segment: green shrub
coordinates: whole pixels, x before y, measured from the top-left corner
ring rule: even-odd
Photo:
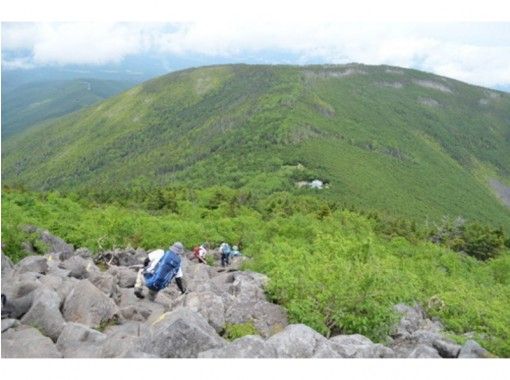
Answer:
[[[241,337],[249,335],[257,335],[259,334],[252,322],[247,322],[245,323],[233,324],[227,323],[225,329],[223,333],[223,337],[228,340],[232,341]]]

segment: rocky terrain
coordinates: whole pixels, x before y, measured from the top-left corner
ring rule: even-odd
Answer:
[[[377,344],[362,335],[339,335],[326,338],[304,324],[288,324],[287,315],[283,308],[266,300],[264,287],[268,280],[263,274],[239,270],[243,258],[236,258],[229,269],[199,264],[184,256],[182,264],[187,293],[182,296],[174,283],[158,294],[155,302],[135,297],[133,291],[137,268],[148,255],[143,249],[128,249],[103,252],[93,257],[91,252],[82,248],[76,250],[70,245],[45,231],[34,229],[49,249],[48,254],[28,256],[14,266],[2,252],[2,294],[7,297],[2,309],[2,332],[1,353],[3,358],[138,358],[401,358],[467,358],[490,357],[489,353],[474,341],[469,339],[463,346],[455,344],[444,335],[441,323],[428,318],[419,306],[396,305],[395,309],[403,316],[385,345]],[[250,322],[259,333],[230,341],[222,336],[227,326]]]

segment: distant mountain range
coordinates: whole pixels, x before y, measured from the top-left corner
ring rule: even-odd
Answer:
[[[444,215],[463,216],[510,228],[510,210],[497,195],[510,185],[510,95],[419,71],[387,66],[348,65],[283,66],[273,65],[222,65],[179,71],[148,81],[116,96],[64,117],[47,121],[5,139],[2,144],[3,183],[21,183],[32,189],[112,189],[144,183],[161,184],[182,184],[194,187],[221,184],[260,193],[287,191],[317,195],[358,207],[383,210],[392,214],[435,220]],[[316,179],[323,181],[327,187],[317,191],[301,184]],[[53,104],[68,107],[76,101],[72,95],[65,95]],[[17,115],[12,101],[7,99],[2,111]],[[86,81],[73,81],[76,87],[96,86]],[[7,122],[13,123],[13,116],[7,116]],[[493,189],[490,184],[495,181],[499,184]]]
[[[134,82],[91,79],[75,79],[71,80],[58,80],[26,83],[13,88],[8,88],[2,92],[2,138],[20,132],[28,127],[42,121],[57,117],[73,112],[116,94],[134,85]]]

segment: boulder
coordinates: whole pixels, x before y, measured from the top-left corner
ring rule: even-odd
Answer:
[[[2,277],[5,277],[7,273],[11,272],[12,271],[14,267],[12,262],[1,250],[1,273]]]
[[[63,316],[67,321],[79,323],[92,327],[99,326],[102,322],[106,322],[113,319],[118,313],[118,309],[114,302],[97,288],[89,280],[79,280],[74,286],[65,299],[63,306]]]
[[[423,344],[432,346],[435,341],[437,340],[441,340],[442,338],[441,334],[432,331],[420,329],[414,332],[410,335],[408,339],[419,344]]]
[[[47,231],[37,230],[40,234],[40,238],[43,243],[48,247],[48,252],[57,252],[62,254],[66,254],[70,255],[74,253],[74,249],[73,245],[67,243],[62,239],[58,237],[53,235]]]
[[[288,324],[286,311],[280,306],[269,302],[265,301],[246,302],[244,303],[238,301],[230,304],[226,309],[225,314],[225,322],[236,324],[250,322],[254,324],[259,334],[266,338],[274,334],[283,330]]]
[[[2,334],[1,345],[1,352],[2,358],[61,358],[62,354],[57,349],[57,348],[50,338],[44,336],[35,328],[28,326],[21,325],[19,326],[8,330]]]
[[[164,358],[190,358],[197,357],[199,353],[211,349],[222,347],[226,345],[226,341],[220,337],[201,315],[187,308],[177,308],[176,310],[163,314],[158,320],[153,323],[153,330],[145,340],[142,346],[142,351]]]
[[[62,284],[64,281],[62,277],[56,275],[50,274],[44,275],[46,276],[41,277],[40,282],[42,286],[56,291],[60,288],[61,288]]]
[[[424,344],[420,344],[414,348],[408,355],[407,357],[412,358],[439,358],[441,357],[437,351],[432,347]]]
[[[266,342],[275,349],[278,358],[307,358],[312,357],[321,346],[327,344],[327,339],[306,325],[300,324],[288,325],[283,331],[270,337]]]
[[[275,348],[271,345],[267,343],[259,336],[246,336],[236,340],[229,344],[223,347],[209,350],[202,352],[197,356],[200,358],[276,358],[277,354]]]
[[[78,323],[67,323],[63,329],[56,343],[57,347],[65,358],[97,358],[101,357],[102,344],[106,340],[107,336],[100,332]]]
[[[61,299],[55,291],[47,288],[42,287],[34,291],[34,299],[31,307],[21,320],[22,324],[29,325],[36,328],[44,335],[55,341],[57,340],[64,326],[65,322],[60,311]]]
[[[219,333],[225,328],[225,310],[222,298],[211,292],[194,292],[186,295],[183,303],[185,307],[201,314],[215,330]]]
[[[97,288],[101,291],[108,297],[112,298],[113,301],[118,304],[120,299],[120,289],[117,284],[117,278],[110,273],[105,272],[94,271],[89,273],[88,280]]]
[[[92,252],[87,248],[82,248],[84,247],[80,248],[75,251],[75,255],[79,256],[85,259],[93,258],[92,257]]]
[[[123,266],[130,266],[142,264],[147,256],[144,250],[140,249],[127,248],[123,249],[117,249],[101,252],[96,255],[95,260],[96,262],[100,262],[100,261],[108,263],[110,265]]]
[[[138,357],[133,355],[136,353],[141,355],[141,337],[149,332],[150,328],[147,324],[130,322],[123,325],[113,326],[105,331],[107,337],[105,341],[103,342],[101,350],[101,357],[105,358],[128,357]]]
[[[137,272],[131,269],[126,267],[117,266],[113,266],[109,268],[107,272],[117,278],[117,284],[122,288],[130,288],[134,287],[136,280],[137,276]]]
[[[40,256],[28,256],[21,260],[15,267],[17,273],[33,272],[38,273],[44,274],[48,271],[48,267],[47,258]]]
[[[33,292],[32,292],[22,297],[16,298],[11,298],[7,297],[5,304],[2,308],[2,318],[6,317],[9,318],[19,319],[31,308],[33,301]]]
[[[158,294],[154,302],[147,299],[138,299],[134,294],[134,290],[132,289],[120,288],[120,300],[119,305],[121,312],[121,317],[126,320],[141,321],[144,317],[143,321],[147,321],[149,324],[155,321],[168,310],[167,301],[170,302],[163,294]]]
[[[475,341],[473,340],[467,340],[464,344],[460,349],[458,356],[458,358],[489,358],[493,356]]]
[[[458,357],[460,352],[461,346],[451,342],[449,342],[443,339],[438,339],[433,342],[433,347],[437,350],[441,357],[446,358],[456,358]]]
[[[6,331],[11,328],[14,328],[20,325],[19,321],[15,319],[2,319],[1,322],[1,331],[2,333]]]
[[[64,269],[69,271],[69,276],[79,279],[83,279],[88,278],[91,272],[99,272],[99,270],[92,260],[83,258],[79,256],[73,256],[68,259],[64,261],[59,264],[59,268]]]
[[[395,356],[393,350],[382,345],[373,343],[370,339],[362,335],[356,334],[351,335],[341,335],[333,337],[329,339],[331,346],[341,357],[348,358],[391,358]]]

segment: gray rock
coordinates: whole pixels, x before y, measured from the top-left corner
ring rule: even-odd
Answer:
[[[41,281],[37,278],[30,276],[18,276],[17,279],[19,280],[12,284],[10,293],[8,291],[10,298],[16,298],[23,297],[29,294],[41,286]],[[24,273],[27,274],[34,274],[32,273]]]
[[[224,347],[201,352],[198,356],[200,358],[276,358],[277,356],[276,351],[272,345],[268,344],[259,336],[246,336],[236,340]]]
[[[80,248],[75,251],[75,255],[79,256],[85,259],[88,259],[92,257],[92,252],[87,248],[82,248],[84,247]]]
[[[131,269],[124,267],[113,266],[108,269],[108,273],[112,275],[117,278],[117,283],[120,287],[125,288],[130,288],[134,287],[136,280],[137,272]]]
[[[441,357],[446,358],[457,358],[460,352],[461,346],[451,342],[442,339],[438,339],[433,342],[433,347],[437,350]]]
[[[92,260],[83,258],[79,256],[73,256],[68,259],[64,261],[59,264],[59,268],[68,270],[70,276],[79,279],[83,279],[88,278],[91,272],[99,272],[99,270]]]
[[[1,349],[2,358],[61,358],[62,354],[57,349],[55,345],[50,338],[43,336],[36,328],[21,325],[10,329],[3,333],[2,332]]]
[[[144,341],[142,347],[142,351],[165,358],[188,358],[197,357],[199,353],[211,349],[222,347],[226,345],[226,341],[220,337],[201,315],[186,308],[179,308],[173,311],[163,314],[159,319],[153,323],[154,330]]]
[[[442,336],[436,332],[432,332],[428,330],[423,330],[421,329],[414,332],[410,335],[409,339],[415,342],[420,344],[431,345],[437,340],[441,340]]]
[[[409,354],[408,357],[411,358],[439,358],[441,357],[437,351],[434,348],[424,344],[420,344],[414,348]]]
[[[2,333],[6,331],[11,328],[14,328],[20,325],[19,321],[15,319],[2,319],[1,322],[1,331]]]
[[[62,277],[56,275],[50,274],[48,274],[42,277],[41,276],[40,282],[42,286],[56,291],[60,288],[61,288],[62,284],[64,281]]]
[[[120,289],[117,284],[117,278],[110,273],[106,272],[92,271],[94,272],[89,272],[88,279],[93,285],[101,291],[108,297],[112,298],[115,303],[118,303],[120,299]]]
[[[14,267],[11,260],[1,251],[1,273],[2,277],[6,276],[6,274],[12,271]]]
[[[312,357],[313,358],[342,358],[342,356],[335,350],[334,350],[329,342],[321,342],[316,349]]]
[[[151,328],[145,324],[131,322],[123,325],[113,326],[105,331],[107,337],[102,345],[101,352],[101,357],[107,358],[124,357],[130,357],[134,353],[141,353],[141,337],[148,334]]]
[[[269,345],[273,346],[276,351],[278,358],[308,358],[313,356],[320,346],[327,343],[327,339],[306,325],[300,324],[295,325],[288,325],[283,331],[272,336],[266,341]]]
[[[28,256],[23,259],[15,266],[17,273],[33,272],[45,274],[48,269],[47,258],[40,256]]]
[[[78,323],[67,323],[61,333],[56,343],[57,347],[62,353],[65,358],[97,358],[101,357],[102,344],[108,336],[86,326]]]
[[[21,320],[22,323],[36,328],[44,335],[55,341],[57,340],[64,326],[65,322],[60,311],[61,300],[57,293],[53,290],[42,287],[34,292],[34,299],[31,307]]]
[[[64,277],[62,278],[62,282],[61,284],[56,290],[62,300],[66,300],[65,299],[69,293],[73,290],[76,285],[81,280],[78,280],[72,277]]]
[[[40,238],[44,244],[48,247],[49,252],[57,252],[71,254],[74,252],[74,247],[70,244],[66,243],[63,239],[53,235],[47,231],[37,230],[40,234]]]
[[[87,280],[79,280],[74,286],[65,299],[63,306],[63,316],[67,321],[79,323],[93,327],[99,326],[102,322],[106,322],[113,319],[118,313],[118,309],[115,303]]]
[[[149,301],[148,298],[142,299],[138,299],[134,294],[134,290],[132,289],[120,288],[120,299],[119,306],[121,310],[121,315],[125,320],[140,321],[147,321],[147,323],[152,323],[161,317],[168,309],[165,297],[163,294],[159,294],[154,301]]]
[[[242,303],[238,302],[231,303],[226,309],[225,314],[225,322],[235,324],[252,322],[254,324],[259,334],[266,338],[274,334],[283,330],[288,324],[286,312],[281,306],[273,304],[264,300],[264,301]]]
[[[31,308],[33,301],[33,292],[32,292],[22,297],[16,298],[11,298],[7,297],[6,303],[2,308],[2,318],[6,317],[9,318],[19,319]]]
[[[459,353],[458,358],[487,358],[494,357],[489,352],[479,345],[476,341],[472,340],[468,340],[461,348]]]
[[[184,301],[184,306],[192,310],[201,314],[215,330],[219,333],[225,328],[225,310],[222,298],[211,292],[202,292],[198,293],[195,292],[187,294]]]
[[[362,335],[356,334],[351,335],[341,335],[330,338],[329,342],[334,350],[342,357],[347,358],[390,358],[395,357],[395,353],[391,349],[380,344],[375,344],[368,338]]]

